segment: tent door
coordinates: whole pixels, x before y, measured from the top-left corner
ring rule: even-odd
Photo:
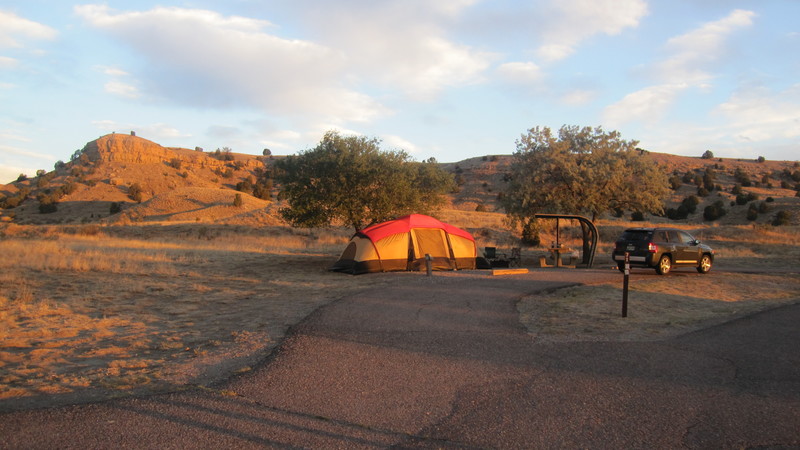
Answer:
[[[417,228],[411,230],[414,258],[409,263],[411,270],[420,270],[425,264],[424,260],[426,253],[432,257],[432,267],[437,270],[448,270],[452,269],[451,258],[451,253],[444,230],[439,229],[425,228]]]

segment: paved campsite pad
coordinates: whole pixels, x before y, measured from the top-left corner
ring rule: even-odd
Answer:
[[[481,277],[458,274],[428,278],[408,273],[402,287],[368,290],[325,306],[298,325],[265,365],[213,389],[3,415],[0,425],[2,447],[74,447],[127,445],[169,447],[189,445],[239,447],[274,446],[361,448],[397,445],[428,448],[455,447],[732,447],[800,445],[800,357],[796,351],[800,305],[789,305],[668,340],[656,342],[539,342],[518,323],[515,303],[526,293],[570,284],[565,271],[552,271],[539,276]],[[595,271],[582,274],[597,281],[617,274]]]

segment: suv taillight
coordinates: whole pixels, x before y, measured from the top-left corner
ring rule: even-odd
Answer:
[[[648,251],[651,253],[657,253],[658,251],[658,246],[657,244],[650,242],[652,243],[648,243]]]

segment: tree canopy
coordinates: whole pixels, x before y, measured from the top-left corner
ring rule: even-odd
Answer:
[[[276,180],[281,186],[281,198],[288,202],[288,206],[280,210],[283,218],[296,227],[322,227],[339,224],[354,227],[357,231],[369,225],[411,213],[431,213],[444,203],[444,194],[452,190],[454,182],[451,175],[441,170],[433,159],[426,162],[415,162],[405,151],[381,151],[379,139],[359,136],[341,136],[338,132],[328,131],[316,147],[276,161]]]
[[[521,224],[523,228],[530,227],[536,213],[589,214],[592,221],[605,212],[625,210],[658,213],[663,212],[663,200],[668,193],[669,185],[667,177],[645,151],[637,148],[638,141],[624,141],[618,131],[604,132],[601,127],[593,128],[564,125],[555,136],[548,127],[532,128],[518,140],[508,184],[503,200],[503,205],[512,223]]]

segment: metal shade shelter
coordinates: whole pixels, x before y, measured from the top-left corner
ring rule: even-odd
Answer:
[[[592,268],[598,241],[598,232],[596,226],[587,218],[579,215],[561,214],[535,214],[534,217],[538,219],[556,219],[556,244],[560,246],[559,225],[559,219],[578,220],[581,224],[583,240],[582,257],[582,265],[588,268]]]

